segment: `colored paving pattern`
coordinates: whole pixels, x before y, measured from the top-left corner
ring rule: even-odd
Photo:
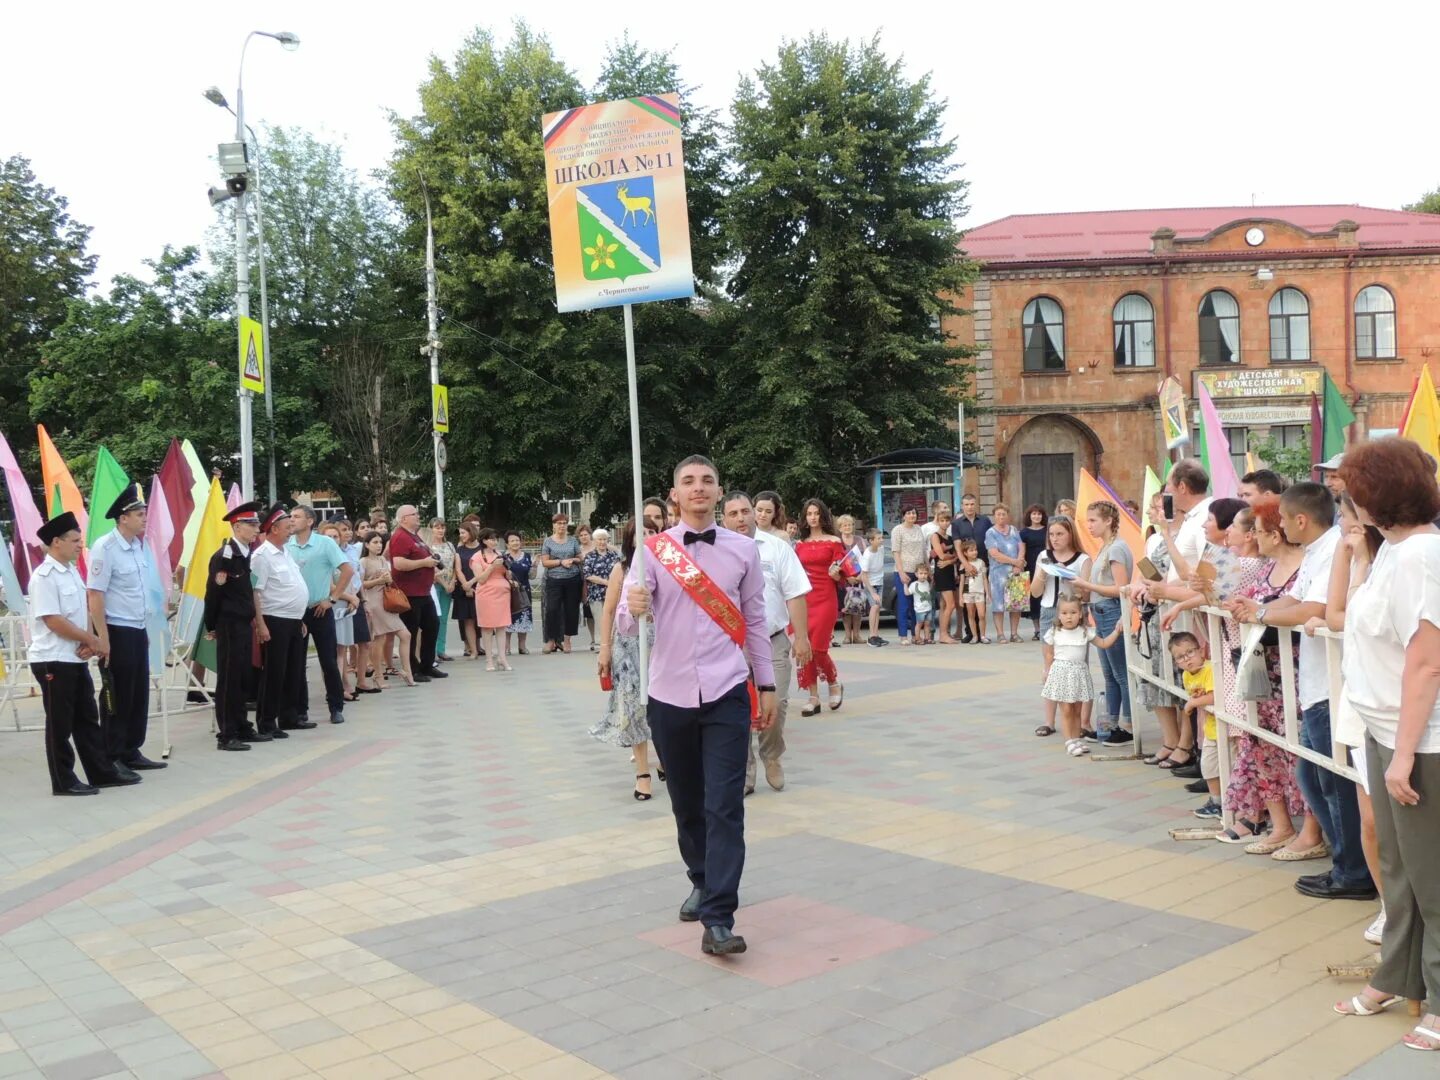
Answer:
[[[453,663],[451,680],[372,697],[346,711],[349,719],[243,755],[214,753],[203,712],[174,720],[172,767],[138,787],[73,801],[48,796],[40,734],[0,734],[0,1079],[386,1077],[485,1078],[908,1077],[1397,1078],[1434,1074],[1432,1062],[1397,1045],[1408,1017],[1343,1020],[1329,1006],[1359,987],[1327,978],[1325,964],[1362,957],[1371,905],[1309,900],[1292,891],[1293,877],[1314,868],[1245,856],[1237,847],[1168,840],[1193,803],[1177,782],[1133,762],[1074,761],[1030,734],[1037,718],[1038,646],[839,650],[848,696],[843,711],[789,723],[788,789],[747,799],[748,858],[737,925],[751,951],[726,961],[700,955],[698,926],[674,919],[687,889],[662,784],[649,804],[632,800],[625,754],[585,737],[602,704],[589,655],[518,657],[513,675]]]

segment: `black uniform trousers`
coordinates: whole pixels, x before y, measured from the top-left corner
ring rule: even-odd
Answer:
[[[428,672],[434,668],[437,648],[438,616],[432,595],[428,591],[418,597],[406,594],[410,605],[409,611],[400,613],[401,621],[411,634],[410,653],[412,674],[417,675]]]
[[[65,791],[79,783],[74,770],[77,750],[88,780],[92,785],[119,780],[111,757],[107,751],[97,709],[94,686],[88,663],[76,662],[41,662],[31,664],[31,670],[40,688],[46,721],[45,736],[47,762],[54,792]]]
[[[234,619],[221,617],[216,624],[215,637],[217,652],[216,691],[214,700],[218,740],[221,744],[251,733],[246,708],[247,686],[252,668],[253,632],[252,622],[247,619]]]
[[[305,686],[306,638],[302,632],[304,625],[303,619],[290,619],[266,615],[264,620],[270,634],[270,640],[262,646],[262,670],[257,726],[261,733],[273,733],[277,727],[291,727],[299,720],[306,707]]]
[[[139,756],[146,740],[148,726],[149,670],[148,636],[146,630],[107,624],[110,653],[107,663],[111,693],[102,694],[100,704],[100,723],[104,733],[107,752],[113,760],[129,763]]]
[[[556,579],[547,575],[544,584],[542,608],[542,627],[545,641],[562,645],[565,637],[572,637],[578,632],[580,619],[580,604],[583,587],[583,577],[579,575],[573,577]]]
[[[343,710],[344,702],[344,685],[339,667],[333,608],[322,615],[317,614],[313,606],[306,610],[304,621],[316,649],[325,687],[327,707],[330,711]],[[308,682],[302,693],[302,700],[308,702]],[[306,667],[302,663],[302,679]]]
[[[745,855],[743,798],[750,732],[750,700],[747,685],[743,681],[716,700],[695,708],[677,707],[650,697],[648,717],[658,758],[665,763],[666,785],[677,827],[678,844],[692,884],[702,891],[700,918],[704,925],[733,928]]]

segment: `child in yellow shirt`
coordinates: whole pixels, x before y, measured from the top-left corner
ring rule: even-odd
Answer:
[[[1183,684],[1189,695],[1181,711],[1190,713],[1203,711],[1203,737],[1201,757],[1201,775],[1205,779],[1210,796],[1206,803],[1192,812],[1198,819],[1219,821],[1221,817],[1220,792],[1216,722],[1213,707],[1215,701],[1214,672],[1197,637],[1188,631],[1171,634],[1169,645],[1175,663],[1181,670]]]

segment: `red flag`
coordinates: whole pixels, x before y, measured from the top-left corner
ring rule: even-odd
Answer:
[[[158,475],[159,482],[165,493],[165,497],[173,528],[169,544],[170,562],[172,567],[181,565],[184,546],[184,530],[194,512],[195,504],[191,493],[195,480],[178,442],[173,437]]]

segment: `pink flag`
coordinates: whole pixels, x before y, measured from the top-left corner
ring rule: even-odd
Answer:
[[[243,502],[243,496],[238,484],[232,483],[227,496],[226,505],[227,511],[232,511]]]
[[[173,591],[173,568],[170,555],[170,546],[174,531],[174,525],[170,514],[165,488],[159,477],[155,476],[152,480],[145,537],[152,553],[167,600]]]
[[[14,526],[14,567],[22,588],[27,588],[31,571],[39,566],[45,556],[44,548],[38,543],[37,534],[44,520],[35,505],[31,491],[4,436],[0,433],[0,469],[4,475]]]
[[[1203,382],[1197,381],[1197,391],[1206,446],[1209,450],[1211,493],[1214,497],[1235,498],[1238,493],[1239,481],[1229,452],[1229,442],[1214,404]]]

